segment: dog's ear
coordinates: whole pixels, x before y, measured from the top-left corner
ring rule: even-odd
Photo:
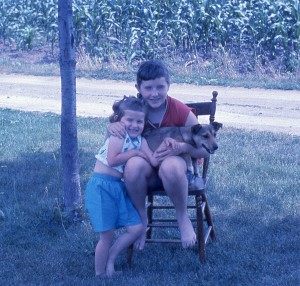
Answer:
[[[212,125],[216,132],[221,128],[223,127],[223,124],[222,123],[214,122],[213,121]]]
[[[197,125],[193,125],[191,128],[192,135],[193,134],[197,134],[202,127],[202,125],[200,124],[195,124]]]

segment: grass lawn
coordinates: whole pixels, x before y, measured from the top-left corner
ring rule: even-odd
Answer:
[[[170,245],[148,244],[143,252],[134,252],[132,268],[126,266],[125,252],[117,261],[116,268],[124,271],[124,276],[95,280],[94,275],[94,247],[97,237],[93,232],[87,218],[81,222],[70,225],[63,220],[61,210],[62,197],[60,149],[60,117],[53,114],[29,113],[0,109],[0,285],[166,285],[300,285],[300,137],[283,134],[274,134],[267,132],[247,132],[243,130],[224,128],[219,131],[219,150],[212,158],[210,167],[208,197],[216,228],[217,241],[209,243],[207,247],[207,263],[203,265],[199,263],[196,249],[183,250],[179,245]],[[103,141],[106,119],[78,118],[78,126],[80,173],[83,192],[94,165],[94,156]]]

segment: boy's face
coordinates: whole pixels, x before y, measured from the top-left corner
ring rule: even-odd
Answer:
[[[151,108],[155,109],[161,107],[166,102],[167,94],[169,89],[169,85],[164,77],[160,77],[153,80],[144,81],[143,80],[138,88],[137,84],[136,87],[143,98],[146,104],[147,105]]]
[[[144,112],[129,110],[125,110],[124,114],[120,121],[122,123],[125,125],[125,128],[128,134],[131,138],[135,138],[141,134],[144,128],[145,118],[145,114]]]

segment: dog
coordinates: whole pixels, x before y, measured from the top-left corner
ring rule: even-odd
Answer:
[[[218,148],[216,137],[217,132],[223,125],[222,123],[214,122],[211,124],[198,124],[188,127],[164,127],[147,131],[143,133],[143,137],[147,140],[149,147],[154,153],[161,144],[165,138],[169,137],[174,139],[179,142],[184,142],[190,144],[196,148],[200,148],[203,147],[209,154],[213,154]]]
[[[223,127],[223,123],[214,122],[211,124],[198,124],[188,127],[164,127],[147,131],[143,133],[143,137],[146,139],[150,148],[154,153],[161,145],[165,139],[169,137],[179,142],[184,142],[190,144],[196,148],[203,148],[210,154],[214,154],[218,147],[216,136],[219,129]],[[188,171],[196,175],[194,176],[199,176],[199,171],[197,167],[197,158],[191,158],[185,154],[182,154],[183,158],[185,159],[187,163]]]

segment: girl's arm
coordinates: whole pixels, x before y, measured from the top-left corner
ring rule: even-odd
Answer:
[[[150,163],[153,167],[157,167],[159,165],[159,161],[155,158],[153,154],[154,154],[150,148],[145,138],[142,138],[141,150],[146,156],[149,163],[150,161]]]
[[[139,156],[144,158],[147,159],[147,157],[144,153],[139,150],[130,150],[126,152],[122,152],[123,142],[124,144],[124,138],[114,137],[116,136],[111,136],[109,140],[108,150],[107,159],[108,164],[112,167],[124,164],[131,158],[135,156]]]

